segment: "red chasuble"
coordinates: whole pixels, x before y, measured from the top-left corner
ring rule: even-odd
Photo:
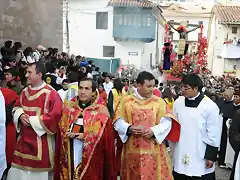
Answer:
[[[65,105],[63,112],[63,116],[60,123],[60,138],[58,135],[58,140],[56,146],[56,150],[60,150],[57,154],[55,163],[54,180],[72,180],[70,179],[79,180],[116,180],[117,178],[114,166],[115,156],[114,137],[114,133],[112,124],[112,120],[109,118],[109,114],[106,107],[98,103],[94,103],[90,106],[85,109],[84,111],[77,105],[78,101],[76,99]],[[76,169],[71,169],[73,168],[71,165],[73,160],[70,154],[70,139],[66,135],[72,123],[76,121],[82,112],[83,117],[84,137],[83,147],[82,162],[78,165]]]
[[[6,114],[7,117],[6,118],[7,123],[6,132],[6,154],[7,164],[11,164],[13,156],[15,150],[16,138],[16,130],[12,117],[12,111],[11,113],[14,104],[17,99],[18,99],[18,95],[13,91],[7,88],[1,88],[1,90],[3,94],[5,100],[6,110],[7,111]]]
[[[35,88],[28,87],[24,89],[20,97],[17,101],[13,110],[14,116],[14,120],[17,130],[21,129],[17,142],[13,161],[12,166],[16,168],[33,171],[53,171],[54,151],[53,153],[54,145],[54,134],[56,133],[59,121],[60,121],[62,112],[62,102],[60,97],[57,92],[50,86],[44,83],[39,87]],[[28,114],[32,120],[30,120],[31,126],[27,127],[22,125],[18,119],[22,113]],[[41,130],[42,134],[40,135],[37,134],[37,129]]]

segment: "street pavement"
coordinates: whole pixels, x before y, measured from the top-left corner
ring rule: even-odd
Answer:
[[[219,180],[229,180],[230,175],[231,171],[232,170],[228,170],[222,169],[217,166],[216,171],[216,179]]]
[[[230,175],[231,171],[232,170],[228,170],[222,169],[217,166],[216,171],[216,180],[229,180]],[[118,180],[120,180],[120,177],[118,177]]]

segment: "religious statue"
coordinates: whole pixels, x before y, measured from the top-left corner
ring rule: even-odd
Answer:
[[[197,27],[190,30],[187,30],[188,24],[189,26],[188,21],[184,21],[180,22],[180,24],[178,28],[176,28],[171,24],[173,23],[169,21],[168,24],[169,26],[179,33],[178,51],[178,53],[179,60],[181,60],[183,55],[186,55],[188,47],[188,44],[186,44],[186,35],[191,32],[196,30],[201,26],[197,26]]]
[[[184,40],[186,39],[186,35],[191,32],[197,30],[200,26],[197,27],[190,30],[187,30],[188,24],[188,22],[187,21],[183,21],[181,22],[180,23],[180,24],[178,28],[176,28],[170,23],[172,22],[168,22],[169,26],[179,33],[180,36],[179,39],[184,39]]]

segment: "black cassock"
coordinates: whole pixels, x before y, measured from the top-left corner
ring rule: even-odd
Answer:
[[[240,110],[238,110],[234,115],[232,119],[232,121],[229,132],[229,141],[231,145],[235,152],[235,154],[233,166],[231,175],[230,180],[234,180],[234,176],[235,170],[237,159],[239,155],[240,149]]]

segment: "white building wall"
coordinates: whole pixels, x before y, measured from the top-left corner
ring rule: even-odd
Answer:
[[[232,69],[229,67],[235,65],[237,66],[237,75],[239,74],[240,68],[240,63],[237,62],[240,60],[223,59],[225,58],[220,57],[221,53],[222,53],[223,45],[225,41],[230,39],[233,40],[235,36],[238,40],[240,36],[240,28],[239,26],[218,24],[217,20],[214,18],[211,25],[211,34],[209,43],[208,54],[208,66],[210,70],[212,70],[213,75],[220,76],[224,74],[224,70]],[[238,29],[237,34],[233,34],[232,31],[232,27],[238,27]]]
[[[80,0],[82,1],[74,0],[69,0],[69,16],[70,52],[72,54],[96,58],[103,58],[108,59],[105,57],[103,57],[103,46],[115,46],[115,58],[121,58],[123,64],[133,64],[138,67],[146,65],[150,66],[150,53],[152,53],[153,61],[153,65],[155,65],[156,41],[148,44],[137,41],[126,41],[120,42],[114,41],[112,36],[113,32],[113,7],[107,7],[109,0]],[[108,29],[102,30],[96,29],[96,12],[108,12]],[[128,54],[130,52],[136,52],[139,54],[137,56],[133,56]],[[163,29],[161,26],[161,30],[163,34]]]

